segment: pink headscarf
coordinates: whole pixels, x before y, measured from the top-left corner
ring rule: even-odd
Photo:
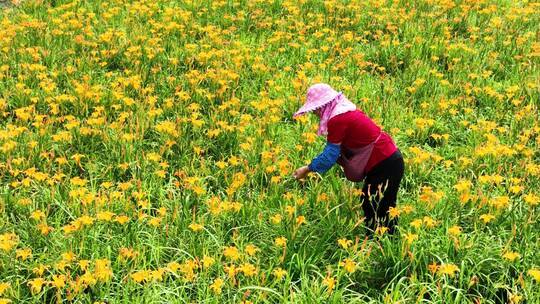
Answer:
[[[328,103],[321,108],[321,112],[319,126],[317,133],[320,136],[324,135],[325,137],[328,133],[328,121],[335,116],[347,112],[356,110],[356,106],[351,102],[341,93],[338,96],[329,103]]]
[[[305,104],[292,116],[295,117],[315,110],[320,109],[320,118],[319,127],[317,133],[320,137],[322,135],[326,136],[328,132],[328,121],[333,117],[343,113],[356,110],[356,106],[351,102],[340,92],[335,91],[329,84],[320,83],[311,86],[308,90]]]

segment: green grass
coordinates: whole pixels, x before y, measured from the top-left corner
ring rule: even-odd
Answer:
[[[121,1],[33,1],[0,12],[0,302],[161,303],[500,303],[540,303],[539,223],[540,132],[538,110],[540,95],[539,3],[524,1]],[[327,82],[344,94],[391,134],[406,159],[406,171],[399,194],[399,234],[365,240],[358,186],[345,180],[338,166],[321,177],[312,174],[306,182],[296,182],[290,177],[295,168],[306,164],[321,151],[325,139],[314,137],[317,121],[312,117],[296,121],[291,116],[303,102],[307,87],[318,81]],[[42,277],[43,285],[33,291],[29,285]],[[349,273],[342,264],[345,260],[356,267]],[[340,247],[339,239],[352,241],[349,248]],[[238,249],[238,256],[224,253],[231,246]],[[285,247],[275,244],[280,236],[286,239]],[[281,279],[276,276],[276,268],[287,271]]]

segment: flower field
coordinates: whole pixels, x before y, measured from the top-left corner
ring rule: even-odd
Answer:
[[[454,0],[354,0],[350,1],[266,0],[167,1],[163,0],[28,0],[0,11],[0,303],[526,303],[540,303],[540,3],[532,1]],[[399,233],[390,236],[381,228],[372,239],[366,239],[360,202],[361,185],[346,181],[338,165],[323,176],[312,174],[302,183],[291,178],[295,168],[306,164],[321,151],[326,139],[316,136],[318,120],[312,115],[292,120],[292,115],[304,102],[306,89],[315,82],[326,82],[342,92],[390,134],[404,155],[407,170],[391,217],[399,217]]]

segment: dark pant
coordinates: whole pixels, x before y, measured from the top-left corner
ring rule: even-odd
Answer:
[[[375,230],[377,226],[384,226],[389,228],[388,233],[393,234],[397,223],[397,218],[391,219],[388,214],[389,207],[396,207],[397,192],[404,173],[404,161],[399,149],[390,156],[376,165],[367,173],[362,191],[362,207],[366,220],[366,224],[369,234]]]

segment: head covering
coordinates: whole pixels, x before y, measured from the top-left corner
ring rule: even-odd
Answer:
[[[335,91],[330,85],[323,83],[319,83],[311,86],[307,91],[305,104],[292,116],[295,117],[315,110],[320,109],[320,119],[319,128],[317,134],[320,135],[327,135],[327,125],[329,120],[336,115],[355,110],[356,106],[351,102],[340,92]]]

